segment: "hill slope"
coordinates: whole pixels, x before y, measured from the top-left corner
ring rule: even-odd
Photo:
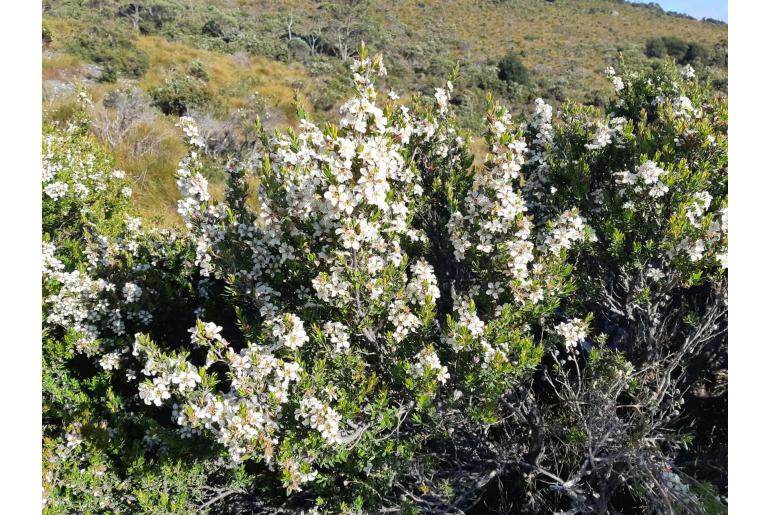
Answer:
[[[601,105],[610,89],[602,71],[622,55],[627,62],[645,64],[667,54],[698,67],[701,75],[726,83],[726,26],[668,14],[655,7],[606,0],[494,0],[399,0],[387,2],[340,0],[334,2],[242,0],[44,0],[44,116],[49,120],[66,118],[76,83],[88,89],[102,113],[102,131],[96,132],[112,146],[119,163],[135,178],[141,208],[172,222],[175,191],[172,174],[182,151],[173,123],[185,111],[206,119],[211,133],[222,139],[258,114],[268,126],[281,127],[295,122],[292,104],[296,95],[317,120],[331,118],[348,91],[345,59],[352,55],[360,40],[384,54],[390,74],[383,86],[404,93],[419,91],[430,93],[459,65],[455,102],[462,124],[475,127],[482,122],[485,95],[490,93],[517,109],[524,109],[539,95],[557,104],[566,98]],[[103,103],[129,87],[141,98],[133,103],[143,110],[117,138],[103,127],[119,114],[114,102]],[[223,142],[222,154],[232,151],[232,142]],[[506,55],[509,73],[501,72]]]

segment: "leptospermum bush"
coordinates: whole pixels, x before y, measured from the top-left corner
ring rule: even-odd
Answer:
[[[612,497],[624,489],[658,512],[679,509],[721,511],[721,505],[693,467],[679,466],[675,458],[699,456],[698,451],[688,454],[688,447],[700,447],[701,459],[724,464],[726,437],[726,380],[727,278],[727,110],[725,100],[697,80],[692,68],[665,64],[648,72],[606,69],[616,93],[605,113],[570,104],[554,117],[552,108],[540,100],[526,131],[532,141],[525,196],[536,220],[544,222],[565,208],[577,206],[596,237],[593,245],[581,247],[575,259],[577,294],[569,303],[573,309],[594,314],[592,351],[588,361],[572,353],[565,357],[574,364],[544,376],[555,395],[535,420],[540,436],[552,440],[538,449],[538,460],[558,462],[561,473],[546,479],[578,511],[603,512],[612,507]],[[601,370],[604,378],[597,389],[594,377]],[[616,351],[626,359],[609,358]],[[701,390],[700,394],[685,394],[689,390]],[[615,371],[607,375],[609,362]],[[564,355],[553,359],[564,363]]]
[[[498,398],[537,366],[541,351],[531,324],[547,321],[565,290],[565,250],[587,234],[579,215],[570,211],[541,233],[533,232],[516,180],[524,162],[526,145],[505,111],[491,112],[490,158],[472,180],[419,170],[413,161],[439,144],[446,154],[465,152],[447,121],[447,99],[451,86],[437,90],[435,108],[422,117],[391,101],[378,108],[373,79],[385,73],[381,57],[364,57],[353,65],[356,96],[343,105],[340,124],[322,130],[304,119],[298,131],[269,138],[262,167],[232,169],[225,201],[212,201],[200,169],[199,138],[192,119],[181,119],[192,150],[179,170],[180,212],[196,240],[196,260],[203,275],[226,282],[229,301],[238,314],[239,345],[228,341],[216,316],[204,318],[191,331],[190,348],[204,347],[207,358],[197,365],[181,356],[164,354],[146,338],[138,337],[135,351],[149,358],[139,393],[149,405],[171,404],[182,431],[206,434],[224,445],[234,465],[250,459],[272,469],[289,493],[307,490],[322,495],[324,504],[351,498],[374,500],[373,493],[400,486],[402,468],[413,465],[430,441],[443,439],[438,430],[448,409],[471,421],[479,433],[500,418]],[[437,208],[426,199],[426,189],[445,188],[455,181],[459,187],[446,209],[451,210],[450,235],[456,259],[465,263],[468,278],[437,278],[432,241],[415,217]],[[255,208],[249,207],[247,185],[252,175],[259,180]],[[437,301],[446,296],[451,309],[437,317]]]
[[[169,338],[185,330],[196,320],[192,311],[206,301],[197,291],[206,285],[198,281],[194,265],[194,248],[190,239],[173,232],[143,228],[139,219],[132,216],[130,205],[131,187],[125,173],[112,167],[111,159],[88,131],[90,102],[84,94],[73,122],[65,127],[46,127],[43,136],[43,421],[43,486],[44,510],[53,513],[109,511],[114,512],[188,512],[204,500],[200,486],[206,482],[205,453],[175,448],[175,434],[164,430],[162,419],[147,413],[136,392],[140,363],[131,359],[130,348],[137,330]]]
[[[204,176],[212,165],[193,119],[179,120],[190,149],[177,174],[183,232],[146,229],[126,213],[127,185],[85,131],[85,121],[46,134],[44,153],[44,334],[45,509],[55,512],[86,510],[180,512],[199,510],[290,512],[457,511],[476,506],[498,477],[522,474],[520,510],[607,509],[617,488],[656,488],[656,475],[637,474],[632,485],[590,483],[580,453],[600,447],[574,436],[563,462],[578,464],[575,478],[549,469],[564,440],[552,427],[583,424],[586,412],[621,436],[634,420],[617,424],[616,400],[629,393],[648,399],[653,388],[634,379],[638,339],[602,335],[611,319],[597,286],[627,276],[645,251],[640,276],[648,280],[651,267],[680,279],[662,294],[691,320],[711,294],[691,291],[698,284],[714,284],[725,275],[717,265],[726,253],[724,227],[725,179],[707,170],[724,163],[724,156],[705,144],[692,160],[673,140],[695,132],[710,144],[716,117],[703,96],[685,94],[699,86],[665,76],[614,77],[622,98],[608,123],[575,108],[565,108],[563,125],[552,122],[550,108],[539,102],[532,123],[518,124],[505,109],[490,101],[484,163],[476,166],[449,108],[452,82],[407,106],[392,91],[381,101],[373,81],[386,72],[381,56],[369,57],[364,48],[352,66],[355,95],[342,106],[339,124],[317,127],[302,114],[298,130],[262,137],[263,161],[228,165],[225,198],[215,201]],[[676,322],[681,331],[662,344],[668,349],[694,348],[716,334],[692,336]],[[614,437],[613,460],[632,459],[634,447]],[[640,467],[677,458],[660,447]],[[681,495],[673,502],[692,507],[701,497]],[[624,331],[638,331],[633,313],[624,320]],[[674,471],[667,481],[688,488]],[[665,413],[680,405],[667,397]],[[678,204],[660,198],[682,193]],[[540,477],[556,481],[543,487]]]
[[[604,318],[604,330],[610,330],[615,346],[639,352],[642,357],[657,357],[681,345],[682,330],[671,331],[665,320],[655,320],[679,308],[694,312],[719,301],[717,297],[705,303],[690,299],[690,295],[723,297],[727,265],[727,103],[697,81],[689,65],[680,71],[668,64],[643,76],[634,71],[621,78],[612,67],[607,70],[618,95],[609,105],[605,116],[581,106],[567,105],[557,121],[551,119],[550,107],[540,103],[529,129],[534,138],[536,151],[528,167],[527,198],[534,214],[546,220],[567,207],[577,206],[597,235],[597,242],[578,260],[584,305]]]

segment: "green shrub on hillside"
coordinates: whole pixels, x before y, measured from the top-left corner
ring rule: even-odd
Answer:
[[[161,338],[178,338],[195,319],[189,311],[202,305],[197,290],[193,248],[189,239],[174,232],[142,228],[130,205],[131,184],[123,171],[114,169],[111,157],[88,131],[90,106],[87,96],[81,96],[79,110],[66,125],[45,127],[43,137],[43,362],[42,393],[44,513],[102,512],[121,513],[190,513],[204,502],[205,486],[217,483],[211,474],[219,474],[211,448],[200,444],[189,450],[181,439],[164,428],[165,414],[137,409],[131,384],[137,370],[120,365],[133,332],[143,331]]]
[[[668,55],[667,46],[663,39],[658,37],[659,38],[652,38],[647,41],[645,49],[645,52],[648,57],[662,58]]]
[[[204,64],[199,61],[193,61],[189,67],[189,75],[194,78],[205,82],[209,82],[209,73]]]
[[[710,65],[725,67],[727,66],[727,58],[726,45],[718,44],[711,49],[704,45],[696,42],[687,43],[679,38],[673,37],[664,37],[662,38],[652,38],[647,41],[645,49],[645,54],[649,57],[659,58],[670,57],[674,58],[679,64],[687,64]]]
[[[132,24],[134,29],[144,34],[152,34],[157,33],[175,21],[180,7],[178,4],[164,0],[145,1],[141,2],[133,2],[124,4],[117,8],[116,13],[119,17],[125,18]]]
[[[698,476],[705,474],[682,457],[696,455],[726,460],[726,395],[714,395],[708,403],[682,393],[689,386],[702,381],[720,383],[719,370],[726,368],[727,286],[727,107],[724,98],[699,82],[691,66],[679,69],[669,61],[645,73],[607,69],[618,94],[607,104],[607,114],[571,103],[554,117],[551,108],[541,102],[527,132],[534,157],[526,169],[528,204],[537,221],[576,204],[595,233],[596,245],[579,249],[575,271],[577,291],[575,304],[595,315],[593,327],[636,368],[645,367],[650,375],[635,376],[638,411],[625,417],[613,407],[625,402],[619,390],[626,379],[600,391],[581,393],[572,386],[556,387],[560,404],[588,438],[575,447],[559,443],[564,413],[559,409],[540,431],[563,451],[555,451],[565,477],[578,477],[587,452],[601,454],[604,465],[593,466],[591,477],[583,476],[584,487],[602,495],[610,489],[613,463],[624,463],[623,480],[638,485],[632,492],[655,512],[670,510],[652,485],[661,480],[679,490],[678,499],[686,509],[701,513],[700,503],[713,504],[715,497],[701,486]],[[699,428],[694,451],[689,440],[661,436],[684,427],[699,418],[715,417]],[[599,397],[611,407],[604,413],[585,413],[582,395]],[[709,354],[713,360],[708,366],[701,358],[687,359],[687,355]],[[579,512],[605,512],[608,506],[602,501],[597,509]],[[650,463],[669,463],[656,470]],[[646,446],[651,440],[661,441],[660,445]],[[670,374],[677,370],[677,379],[672,381]],[[554,378],[553,384],[570,384]]]
[[[122,75],[128,78],[141,78],[149,68],[149,58],[145,52],[136,48],[135,39],[131,32],[115,24],[106,24],[93,26],[84,31],[76,33],[69,44],[69,49],[75,54],[91,62],[102,65],[106,69],[111,69],[112,76]]]
[[[529,80],[529,73],[518,54],[513,51],[509,51],[498,63],[498,78],[503,81],[510,83],[516,83],[524,85],[528,84]]]
[[[42,42],[45,44],[51,43],[53,40],[53,36],[51,30],[44,23],[42,26]]]
[[[153,88],[149,92],[155,106],[159,108],[165,115],[184,116],[190,109],[203,107],[212,100],[212,93],[203,81],[189,75],[175,74],[167,79],[163,85]]]

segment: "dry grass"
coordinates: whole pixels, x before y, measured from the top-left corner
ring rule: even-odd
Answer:
[[[159,217],[159,225],[166,226],[177,224],[179,220],[176,210],[178,195],[174,176],[179,162],[187,150],[177,130],[169,120],[159,119],[150,127],[141,127],[117,147],[113,149],[116,167],[125,170],[134,180],[134,205],[145,218]],[[137,155],[132,150],[133,142],[147,134],[151,132],[150,136],[157,142],[153,152]]]
[[[727,39],[727,27],[659,14],[653,10],[605,0],[560,0],[552,4],[541,0],[512,0],[496,3],[473,0],[399,0],[371,4],[369,14],[380,23],[384,36],[379,51],[394,55],[412,50],[416,46],[432,49],[450,59],[474,62],[495,61],[512,49],[520,53],[534,80],[544,87],[558,85],[565,96],[580,101],[590,100],[596,92],[608,92],[609,86],[602,74],[606,65],[621,49],[626,61],[641,62],[646,41],[651,37],[672,36],[710,46]],[[270,126],[280,128],[297,123],[293,102],[296,94],[305,108],[312,113],[312,103],[308,97],[319,79],[311,78],[302,64],[278,62],[265,57],[242,54],[232,55],[207,50],[155,36],[138,36],[135,45],[149,56],[150,68],[140,80],[112,85],[84,82],[97,103],[108,90],[133,84],[146,91],[161,84],[174,73],[188,73],[191,62],[201,62],[209,74],[209,86],[220,109],[226,111],[246,106],[252,94],[259,93],[271,110]],[[174,119],[159,116],[153,127],[141,129],[151,132],[157,143],[151,152],[141,155],[131,151],[131,137],[113,150],[118,167],[128,171],[135,180],[135,196],[138,209],[146,218],[157,218],[163,226],[179,223],[175,208],[177,193],[174,176],[178,161],[184,155],[184,147]],[[78,82],[84,63],[78,58],[66,53],[66,39],[85,27],[81,22],[47,17],[44,23],[53,34],[53,41],[44,52],[43,79]],[[218,0],[209,2],[190,0],[190,5],[204,6],[210,4],[232,8],[239,7],[258,19],[262,15],[318,13],[317,3],[306,0]],[[46,101],[48,119],[65,119],[71,108],[65,98],[55,102]],[[215,197],[222,194],[222,181],[212,176],[211,182]],[[484,154],[483,141],[474,141],[473,152],[480,156]],[[410,83],[406,89],[416,89],[420,85]],[[330,113],[316,113],[323,118]]]
[[[78,57],[67,54],[58,54],[49,58],[43,58],[42,75],[43,80],[67,80],[77,75],[83,63]]]
[[[242,83],[256,86],[256,90],[270,105],[280,110],[286,118],[287,124],[296,120],[292,101],[299,86],[299,98],[306,100],[302,87],[310,83],[303,66],[298,63],[286,64],[258,56],[241,55],[235,56],[191,47],[181,43],[171,42],[160,37],[142,37],[138,38],[137,47],[147,53],[150,58],[150,69],[137,85],[146,90],[163,83],[172,72],[186,73],[191,62],[197,61],[203,64],[209,73],[209,86],[225,102],[227,108],[237,108],[245,105],[245,97],[256,91],[246,88],[243,95],[221,95],[227,91],[238,90],[237,86]]]
[[[150,69],[140,81],[124,81],[146,90],[163,83],[173,72],[185,73],[193,61],[202,62],[209,74],[209,86],[228,110],[246,106],[248,96],[256,92],[263,97],[266,103],[278,112],[277,126],[284,127],[297,122],[293,102],[296,92],[305,106],[311,105],[301,88],[311,84],[302,65],[296,64],[285,64],[257,56],[234,56],[195,48],[156,37],[140,36],[137,41],[137,47],[146,52],[150,58]],[[186,151],[180,133],[174,126],[175,120],[160,115],[152,127],[144,127],[112,150],[117,168],[125,170],[135,180],[134,197],[136,207],[143,216],[163,226],[177,225],[180,221],[176,212],[177,191],[174,176],[177,166]],[[43,61],[43,76],[45,80],[70,80],[84,84],[96,104],[100,102],[106,92],[124,86],[81,81],[78,75],[83,63],[79,58],[61,52],[60,47],[52,45]],[[73,97],[69,95],[50,103],[43,115],[49,121],[65,120],[73,110]],[[151,153],[136,156],[132,150],[135,140],[147,135],[148,130],[157,142]],[[76,24],[57,22],[51,23],[60,38],[76,28]],[[215,179],[211,183],[212,194],[215,198],[223,196],[223,184]]]
[[[450,35],[449,52],[453,58],[475,60],[498,59],[511,49],[522,53],[524,62],[536,78],[568,78],[570,95],[585,98],[585,92],[607,89],[602,73],[606,62],[616,56],[618,50],[633,59],[640,58],[648,39],[653,37],[672,36],[709,45],[727,39],[727,27],[660,14],[649,9],[602,0],[573,0],[550,3],[539,0],[514,0],[497,4],[467,0],[423,0],[419,2],[400,2],[390,24],[395,27],[401,26],[417,40],[428,40],[437,34]]]

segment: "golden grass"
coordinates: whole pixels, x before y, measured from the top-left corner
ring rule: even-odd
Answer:
[[[282,125],[296,124],[296,115],[294,109],[295,85],[310,84],[303,66],[296,64],[289,65],[257,56],[241,56],[237,59],[230,55],[195,48],[158,37],[141,36],[137,41],[137,47],[147,53],[150,59],[150,69],[137,85],[146,91],[153,87],[161,84],[174,72],[185,73],[192,61],[198,61],[204,65],[209,75],[209,86],[221,101],[225,102],[227,108],[232,109],[246,106],[250,95],[256,91],[262,96],[268,105],[279,110],[285,116]],[[135,180],[135,201],[140,214],[163,226],[177,225],[180,221],[176,211],[177,189],[174,176],[178,162],[184,155],[185,149],[178,130],[173,127],[173,119],[159,119],[156,129],[162,134],[162,144],[150,155],[132,158],[127,148],[115,148],[116,164],[127,171]],[[221,92],[250,79],[257,88],[227,96]],[[222,181],[212,177],[210,188],[213,198],[222,198],[225,189]],[[307,105],[311,105],[301,90],[298,97]]]
[[[248,105],[248,96],[256,92],[263,97],[267,105],[278,110],[282,115],[279,127],[297,123],[294,102],[296,92],[305,106],[311,105],[303,91],[295,88],[309,85],[310,81],[302,65],[282,63],[258,56],[240,56],[236,59],[231,55],[194,48],[181,43],[171,42],[159,37],[139,36],[136,46],[148,54],[150,61],[150,68],[143,78],[134,83],[145,91],[155,86],[160,85],[174,72],[186,73],[191,62],[200,61],[209,73],[209,86],[218,99],[230,110]],[[134,204],[143,217],[161,226],[172,226],[181,223],[175,209],[178,194],[174,176],[178,164],[186,150],[179,131],[174,125],[176,119],[160,116],[152,126],[140,129],[119,146],[112,149],[116,168],[125,170],[134,180]],[[78,71],[84,63],[75,56],[59,52],[60,48],[52,45],[50,54],[43,59],[43,80],[77,78]],[[74,107],[74,98],[64,97],[49,105],[43,114],[47,121],[65,120]],[[151,153],[137,156],[131,149],[136,139],[144,135],[150,130],[158,143]],[[123,86],[89,82],[84,84],[95,103],[100,102],[106,92]],[[77,28],[77,24],[55,19],[45,22],[61,38]],[[222,198],[225,184],[215,178],[211,182],[210,189],[214,198]],[[229,95],[222,94],[223,90],[230,91]],[[245,82],[248,87],[237,87]]]
[[[554,5],[541,0],[512,0],[498,4],[473,0],[406,0],[371,4],[371,15],[382,23],[384,30],[407,36],[384,42],[393,53],[418,43],[430,49],[434,44],[453,59],[476,61],[496,60],[512,49],[521,53],[533,80],[553,84],[560,80],[565,95],[582,102],[598,91],[606,92],[610,88],[602,73],[606,65],[621,48],[627,61],[642,61],[645,43],[650,37],[675,36],[685,41],[711,45],[728,38],[726,27],[658,14],[651,10],[605,0],[559,0]],[[187,73],[192,62],[201,62],[208,72],[210,89],[222,106],[229,110],[245,107],[251,94],[257,92],[278,115],[272,123],[279,128],[297,124],[293,101],[297,93],[304,107],[313,114],[308,95],[315,83],[300,63],[289,64],[258,56],[222,54],[153,36],[139,36],[135,44],[149,56],[150,68],[144,77],[134,83],[145,91],[160,85],[174,73]],[[179,224],[175,206],[178,195],[173,173],[186,150],[173,118],[159,117],[150,129],[159,143],[149,154],[139,155],[131,151],[132,137],[113,150],[117,167],[126,170],[135,180],[135,201],[140,214],[165,226]],[[83,65],[81,60],[64,52],[66,39],[84,27],[77,21],[46,17],[45,24],[54,35],[42,63],[44,80],[72,78]],[[266,12],[298,13],[316,11],[316,3],[308,0],[284,0],[280,3],[261,0],[237,0],[226,2],[231,6],[236,4],[256,16]],[[65,99],[48,106],[44,115],[48,119],[65,119],[71,108],[71,99]],[[123,86],[88,83],[89,92],[97,103],[109,89]],[[482,138],[472,140],[472,150],[479,163],[486,150]],[[210,178],[212,194],[216,199],[223,195],[222,179]],[[207,4],[202,0],[189,0],[200,5]],[[388,52],[388,47],[373,50]]]
[[[607,1],[589,0],[570,0],[551,4],[543,1],[521,0],[496,4],[466,0],[422,0],[418,2],[401,2],[390,19],[405,27],[415,40],[428,40],[436,34],[450,34],[455,43],[450,46],[450,55],[456,59],[498,59],[511,49],[523,53],[523,61],[536,77],[570,77],[569,91],[573,94],[608,89],[602,71],[608,59],[615,57],[619,48],[636,59],[640,56],[648,39],[654,37],[671,36],[708,45],[727,39],[727,27],[659,14],[649,9]],[[389,9],[383,3],[382,10]]]
[[[49,58],[44,58],[42,65],[42,76],[43,80],[57,80],[69,78],[76,74],[83,63],[77,56],[66,54],[58,54]]]
[[[113,149],[116,167],[126,171],[134,181],[134,203],[138,211],[146,218],[159,217],[161,226],[178,225],[179,219],[175,209],[178,195],[175,179],[175,173],[179,162],[186,153],[186,148],[176,128],[167,120],[159,119],[150,127],[141,127],[118,147]],[[138,155],[131,151],[135,141],[148,134],[158,143],[152,152]]]
[[[137,47],[147,53],[150,58],[150,69],[138,83],[140,87],[146,90],[159,85],[173,72],[186,73],[190,64],[194,61],[198,61],[204,65],[209,75],[209,86],[217,96],[222,90],[246,80],[251,79],[255,82],[257,91],[270,105],[279,109],[287,118],[289,122],[295,121],[293,102],[296,86],[309,84],[309,79],[302,65],[297,63],[289,64],[283,63],[259,56],[242,55],[237,58],[231,55],[194,48],[178,42],[171,42],[160,37],[150,36],[141,36],[137,42]],[[245,96],[225,96],[221,97],[228,108],[237,108],[246,105],[246,97],[256,91],[251,91]],[[308,99],[300,89],[299,94],[300,99]]]

